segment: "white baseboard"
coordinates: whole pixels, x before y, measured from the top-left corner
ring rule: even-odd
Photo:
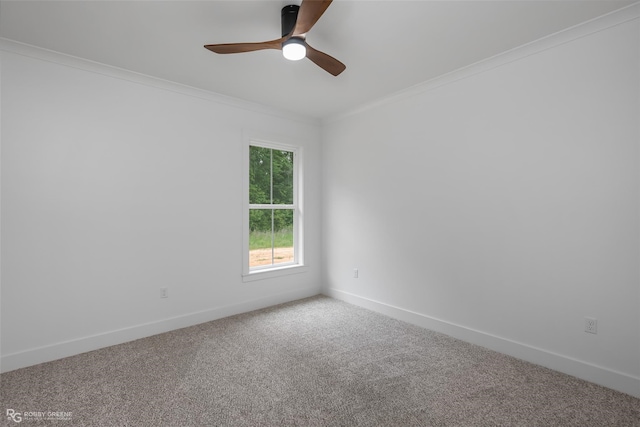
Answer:
[[[595,365],[528,345],[448,322],[415,312],[356,295],[351,293],[331,288],[324,288],[323,294],[388,316],[409,323],[444,334],[474,344],[542,366],[640,398],[640,378]]]
[[[313,296],[318,294],[318,287],[310,287],[272,295],[262,298],[245,301],[239,303],[192,313],[112,331],[31,349],[2,356],[0,363],[0,372],[6,372],[87,352],[143,338],[158,334],[207,322],[275,305]]]

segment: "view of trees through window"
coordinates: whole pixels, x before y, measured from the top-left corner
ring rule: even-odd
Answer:
[[[294,258],[294,152],[286,151],[257,146],[250,146],[249,189],[249,267],[254,267],[293,262]]]

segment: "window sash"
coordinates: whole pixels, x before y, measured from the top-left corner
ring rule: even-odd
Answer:
[[[270,230],[267,235],[257,231],[257,238],[260,240],[268,238],[270,246],[252,250],[249,247],[249,267],[251,271],[265,270],[293,265],[297,265],[295,240],[296,233],[295,228],[297,223],[294,209],[269,209],[262,209],[270,218]],[[290,217],[291,222],[291,226],[277,229],[274,227],[276,219],[275,212],[285,212],[285,215]],[[251,230],[248,234],[252,235]]]

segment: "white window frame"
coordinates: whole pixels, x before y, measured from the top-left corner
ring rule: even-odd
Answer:
[[[304,242],[303,175],[303,147],[288,141],[284,142],[281,138],[265,138],[245,133],[243,148],[243,230],[242,278],[244,282],[264,279],[305,272],[307,268],[304,263]],[[250,208],[273,209],[272,205],[249,204],[249,186],[250,146],[256,146],[278,150],[294,152],[293,189],[293,205],[287,205],[294,210],[294,262],[249,268],[249,214]]]

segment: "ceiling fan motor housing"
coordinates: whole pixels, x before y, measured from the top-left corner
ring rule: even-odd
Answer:
[[[281,21],[282,37],[288,35],[293,29],[295,25],[297,18],[299,7],[298,5],[289,5],[282,8],[281,15]]]

